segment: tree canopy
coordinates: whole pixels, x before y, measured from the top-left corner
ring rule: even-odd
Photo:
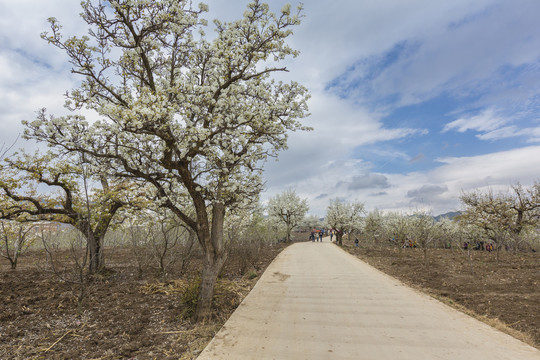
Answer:
[[[462,215],[458,218],[461,223],[474,225],[483,230],[486,236],[496,243],[500,247],[508,237],[518,238],[524,230],[537,227],[540,222],[540,183],[537,182],[531,187],[526,188],[519,184],[513,185],[508,193],[503,193],[495,194],[491,191],[484,192],[478,191],[463,194],[460,199],[466,208]]]
[[[351,232],[360,229],[363,223],[364,204],[358,201],[354,201],[349,203],[343,202],[338,199],[332,199],[327,209],[326,221],[330,227],[336,231],[336,240],[341,246],[342,242],[342,237],[345,232]]]
[[[287,231],[287,241],[290,241],[290,234],[292,229],[300,224],[309,208],[308,204],[306,199],[301,199],[294,190],[287,190],[282,193],[277,195],[269,200],[268,207],[269,215],[277,219],[286,225]]]
[[[307,115],[308,90],[294,81],[287,83],[273,80],[270,74],[287,70],[278,63],[299,53],[285,43],[293,28],[300,23],[301,7],[294,13],[287,4],[277,16],[270,11],[268,5],[258,0],[249,3],[242,19],[230,22],[214,21],[216,34],[209,40],[205,33],[206,22],[201,15],[208,7],[203,4],[194,9],[188,0],[139,1],[131,0],[93,1],[82,1],[82,17],[89,27],[88,36],[63,38],[60,25],[56,19],[50,17],[51,31],[41,36],[66,53],[72,66],[72,72],[82,77],[81,86],[66,93],[66,106],[74,113],[66,116],[50,116],[42,109],[34,121],[27,121],[25,136],[96,159],[110,176],[144,181],[154,187],[161,206],[166,207],[194,230],[206,256],[199,301],[198,318],[208,315],[215,280],[226,258],[223,237],[223,221],[226,210],[251,202],[262,189],[261,173],[264,161],[286,147],[288,131],[307,130],[298,120]],[[90,123],[77,111],[84,108],[95,111],[100,119]]]

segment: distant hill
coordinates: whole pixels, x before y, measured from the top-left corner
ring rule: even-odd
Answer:
[[[433,218],[437,221],[439,221],[444,218],[447,218],[451,220],[455,217],[462,214],[461,213],[460,211],[455,211],[453,212],[447,212],[447,213],[436,216]]]

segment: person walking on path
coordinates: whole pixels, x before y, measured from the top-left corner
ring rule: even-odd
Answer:
[[[319,233],[319,241],[322,242],[323,234],[323,233],[321,230]]]

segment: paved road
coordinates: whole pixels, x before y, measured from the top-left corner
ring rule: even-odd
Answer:
[[[304,359],[308,360],[323,359],[431,359],[475,359],[540,360],[540,351],[525,344],[406,286],[343,251],[326,240],[322,243],[297,243],[284,250],[268,268],[251,292],[199,357],[198,360],[215,359],[239,360],[244,359]]]

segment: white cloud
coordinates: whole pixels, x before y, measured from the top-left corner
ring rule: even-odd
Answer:
[[[514,137],[523,137],[527,138],[527,143],[534,143],[540,141],[540,127],[528,128],[519,129],[517,126],[506,126],[476,136],[482,140],[497,140]]]
[[[522,137],[526,138],[528,143],[540,142],[540,127],[525,127],[521,128],[516,125],[508,125],[511,123],[516,123],[519,119],[515,120],[499,115],[494,108],[489,108],[477,115],[466,117],[462,117],[445,125],[442,131],[443,133],[448,131],[455,130],[462,133],[468,131],[474,131],[480,133],[475,136],[481,140],[492,141],[516,137]]]
[[[435,201],[441,195],[448,191],[448,187],[445,185],[441,185],[427,184],[417,189],[407,191],[407,197],[412,199],[411,201],[415,203],[429,203]]]
[[[507,106],[537,101],[540,72],[537,65],[540,58],[540,38],[535,32],[540,4],[537,0],[521,0],[517,3],[499,0],[460,0],[450,1],[410,0],[364,1],[339,0],[305,2],[305,18],[289,42],[303,53],[286,63],[291,72],[280,75],[280,79],[295,79],[309,87],[313,95],[310,104],[311,117],[304,122],[316,129],[312,132],[290,134],[289,149],[281,154],[278,162],[268,161],[265,174],[268,189],[263,200],[292,186],[302,196],[310,199],[313,212],[323,216],[330,197],[364,201],[369,209],[410,210],[427,190],[448,189],[427,197],[436,214],[457,208],[459,194],[476,186],[504,187],[517,180],[526,183],[536,179],[540,147],[534,146],[479,156],[445,157],[435,169],[398,174],[385,164],[374,164],[359,158],[364,154],[353,154],[355,148],[372,146],[371,154],[408,162],[438,156],[420,149],[400,147],[399,141],[405,139],[421,142],[429,140],[428,130],[411,121],[410,125],[385,125],[381,122],[388,110],[383,103],[368,107],[361,105],[395,96],[393,106],[413,104],[447,93],[463,96],[483,91],[476,103],[464,108],[480,109],[476,116],[463,115],[443,128],[450,138],[453,132],[476,131],[478,139],[491,141],[523,135],[529,142],[540,142],[540,127],[519,125],[519,119]],[[9,143],[21,130],[20,119],[32,119],[37,108],[44,107],[57,114],[62,112],[63,92],[75,86],[77,79],[71,76],[65,55],[38,37],[48,27],[45,18],[55,15],[64,26],[64,33],[84,33],[85,25],[78,15],[80,8],[78,2],[59,0],[42,1],[28,0],[11,1],[0,0],[0,42],[0,88],[1,94],[0,142]],[[209,17],[231,20],[241,15],[247,1],[223,1],[211,0]],[[506,67],[512,69],[530,65],[531,71],[514,78],[515,84],[507,86],[496,73]],[[331,81],[343,74],[347,74],[340,85],[352,87],[343,99],[324,90]],[[403,55],[381,65],[381,57],[398,44],[412,46]],[[277,12],[288,0],[269,0],[271,8]],[[376,74],[370,74],[372,68],[360,66],[363,61],[380,68]],[[358,72],[346,70],[358,63]],[[392,140],[391,149],[380,145]],[[339,182],[351,185],[335,188]]]
[[[497,115],[496,109],[488,108],[479,114],[474,116],[460,118],[445,125],[442,132],[446,132],[454,129],[460,132],[464,132],[470,130],[474,130],[480,132],[484,132],[493,131],[501,128],[501,126],[506,125],[510,120],[501,116]]]
[[[354,176],[351,182],[347,184],[348,190],[371,189],[382,188],[388,188],[389,186],[387,177],[381,174],[371,173],[367,173],[358,176]]]
[[[319,181],[312,179],[300,182],[299,188],[303,196],[310,199],[311,212],[319,215],[324,214],[330,198],[338,197],[349,200],[359,200],[366,203],[366,208],[370,211],[376,208],[383,210],[409,212],[420,206],[432,209],[434,215],[460,209],[459,197],[462,193],[475,189],[500,191],[505,190],[513,183],[520,182],[525,185],[530,185],[540,178],[538,171],[538,159],[540,159],[540,146],[531,146],[517,149],[476,156],[451,157],[438,159],[441,165],[431,170],[401,174],[381,173],[387,180],[388,187],[384,188],[384,192],[377,191],[373,188],[363,188],[351,189],[345,186],[336,187],[337,182],[352,183],[357,174],[350,175],[352,169],[345,167],[338,173],[324,174]],[[312,194],[328,193],[328,190],[332,190],[329,197],[316,199]]]
[[[280,192],[282,188],[290,187],[307,178],[321,179],[321,174],[327,176],[329,172],[338,171],[342,168],[354,169],[355,173],[364,171],[372,165],[349,160],[353,149],[360,146],[368,145],[383,141],[395,140],[424,134],[425,130],[421,129],[403,128],[388,129],[383,126],[378,115],[369,113],[365,108],[357,106],[337,97],[318,93],[314,93],[310,101],[310,109],[312,116],[304,121],[308,125],[314,127],[314,131],[306,133],[296,133],[289,135],[289,149],[281,153],[278,162],[270,161],[266,167],[267,171],[265,175],[268,181],[268,189],[270,193]],[[328,170],[331,165],[338,170]]]

